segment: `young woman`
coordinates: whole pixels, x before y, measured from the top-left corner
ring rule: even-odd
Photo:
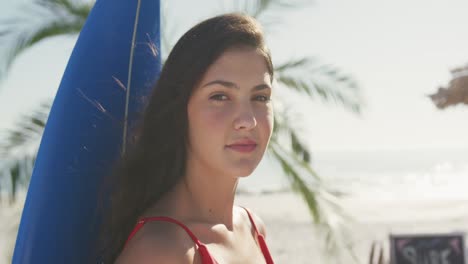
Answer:
[[[107,242],[104,253],[104,263],[199,263],[273,263],[264,239],[265,227],[261,219],[248,209],[234,205],[234,197],[239,179],[252,173],[264,155],[273,129],[273,112],[271,99],[273,74],[273,68],[270,54],[264,42],[263,34],[258,24],[253,18],[239,14],[227,14],[208,19],[195,26],[182,36],[168,57],[142,119],[142,125],[135,142],[125,154],[117,171],[118,183],[112,194],[110,211],[104,223],[103,239]]]

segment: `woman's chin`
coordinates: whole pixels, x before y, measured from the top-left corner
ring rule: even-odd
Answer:
[[[236,168],[234,175],[235,175],[240,178],[245,178],[250,176],[254,171],[257,166],[253,166],[255,167],[248,167],[240,168]]]
[[[227,173],[236,177],[238,177],[242,178],[247,177],[252,174],[257,167],[260,161],[261,160],[247,159],[242,159],[234,162],[225,163],[224,170]]]
[[[240,178],[245,178],[249,177],[252,173],[248,174],[243,174],[237,176]]]

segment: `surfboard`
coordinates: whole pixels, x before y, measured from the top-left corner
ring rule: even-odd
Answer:
[[[56,94],[39,148],[22,215],[13,257],[13,263],[96,263],[90,255],[98,234],[97,224],[100,220],[100,213],[97,207],[99,184],[104,176],[108,174],[114,162],[124,150],[129,132],[144,104],[144,98],[148,95],[159,75],[161,65],[160,46],[160,0],[98,0],[92,10],[78,38]]]

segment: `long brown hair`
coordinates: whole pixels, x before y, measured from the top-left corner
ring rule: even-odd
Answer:
[[[176,185],[185,174],[187,150],[188,126],[187,105],[193,89],[201,79],[209,66],[227,49],[245,46],[255,48],[263,54],[270,74],[273,76],[273,68],[270,53],[265,45],[262,31],[258,23],[251,17],[241,14],[225,14],[208,19],[198,24],[185,33],[176,44],[167,59],[162,69],[160,77],[155,86],[141,121],[141,125],[135,141],[127,147],[127,151],[122,156],[110,177],[111,182],[109,204],[104,213],[98,249],[101,260],[106,264],[114,262],[120,253],[129,234],[143,212],[156,202],[167,192]]]

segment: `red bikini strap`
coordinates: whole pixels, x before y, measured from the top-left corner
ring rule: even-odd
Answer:
[[[254,228],[258,241],[260,247],[265,259],[267,264],[272,264],[274,263],[271,255],[266,244],[264,236],[260,233],[259,233],[252,216],[248,209],[244,207],[241,206],[247,213],[249,217],[251,223]]]
[[[125,245],[130,241],[133,236],[137,233],[139,229],[141,229],[146,222],[153,221],[162,221],[174,223],[178,225],[184,229],[191,238],[197,245],[199,248],[202,244],[192,232],[185,225],[178,221],[172,218],[168,217],[161,216],[159,217],[151,217],[141,218],[137,223],[137,224],[129,236],[127,240]]]
[[[251,223],[254,228],[256,235],[257,235],[261,234],[259,233],[255,223],[251,214],[249,210],[246,208],[242,206],[241,206],[247,213]]]

